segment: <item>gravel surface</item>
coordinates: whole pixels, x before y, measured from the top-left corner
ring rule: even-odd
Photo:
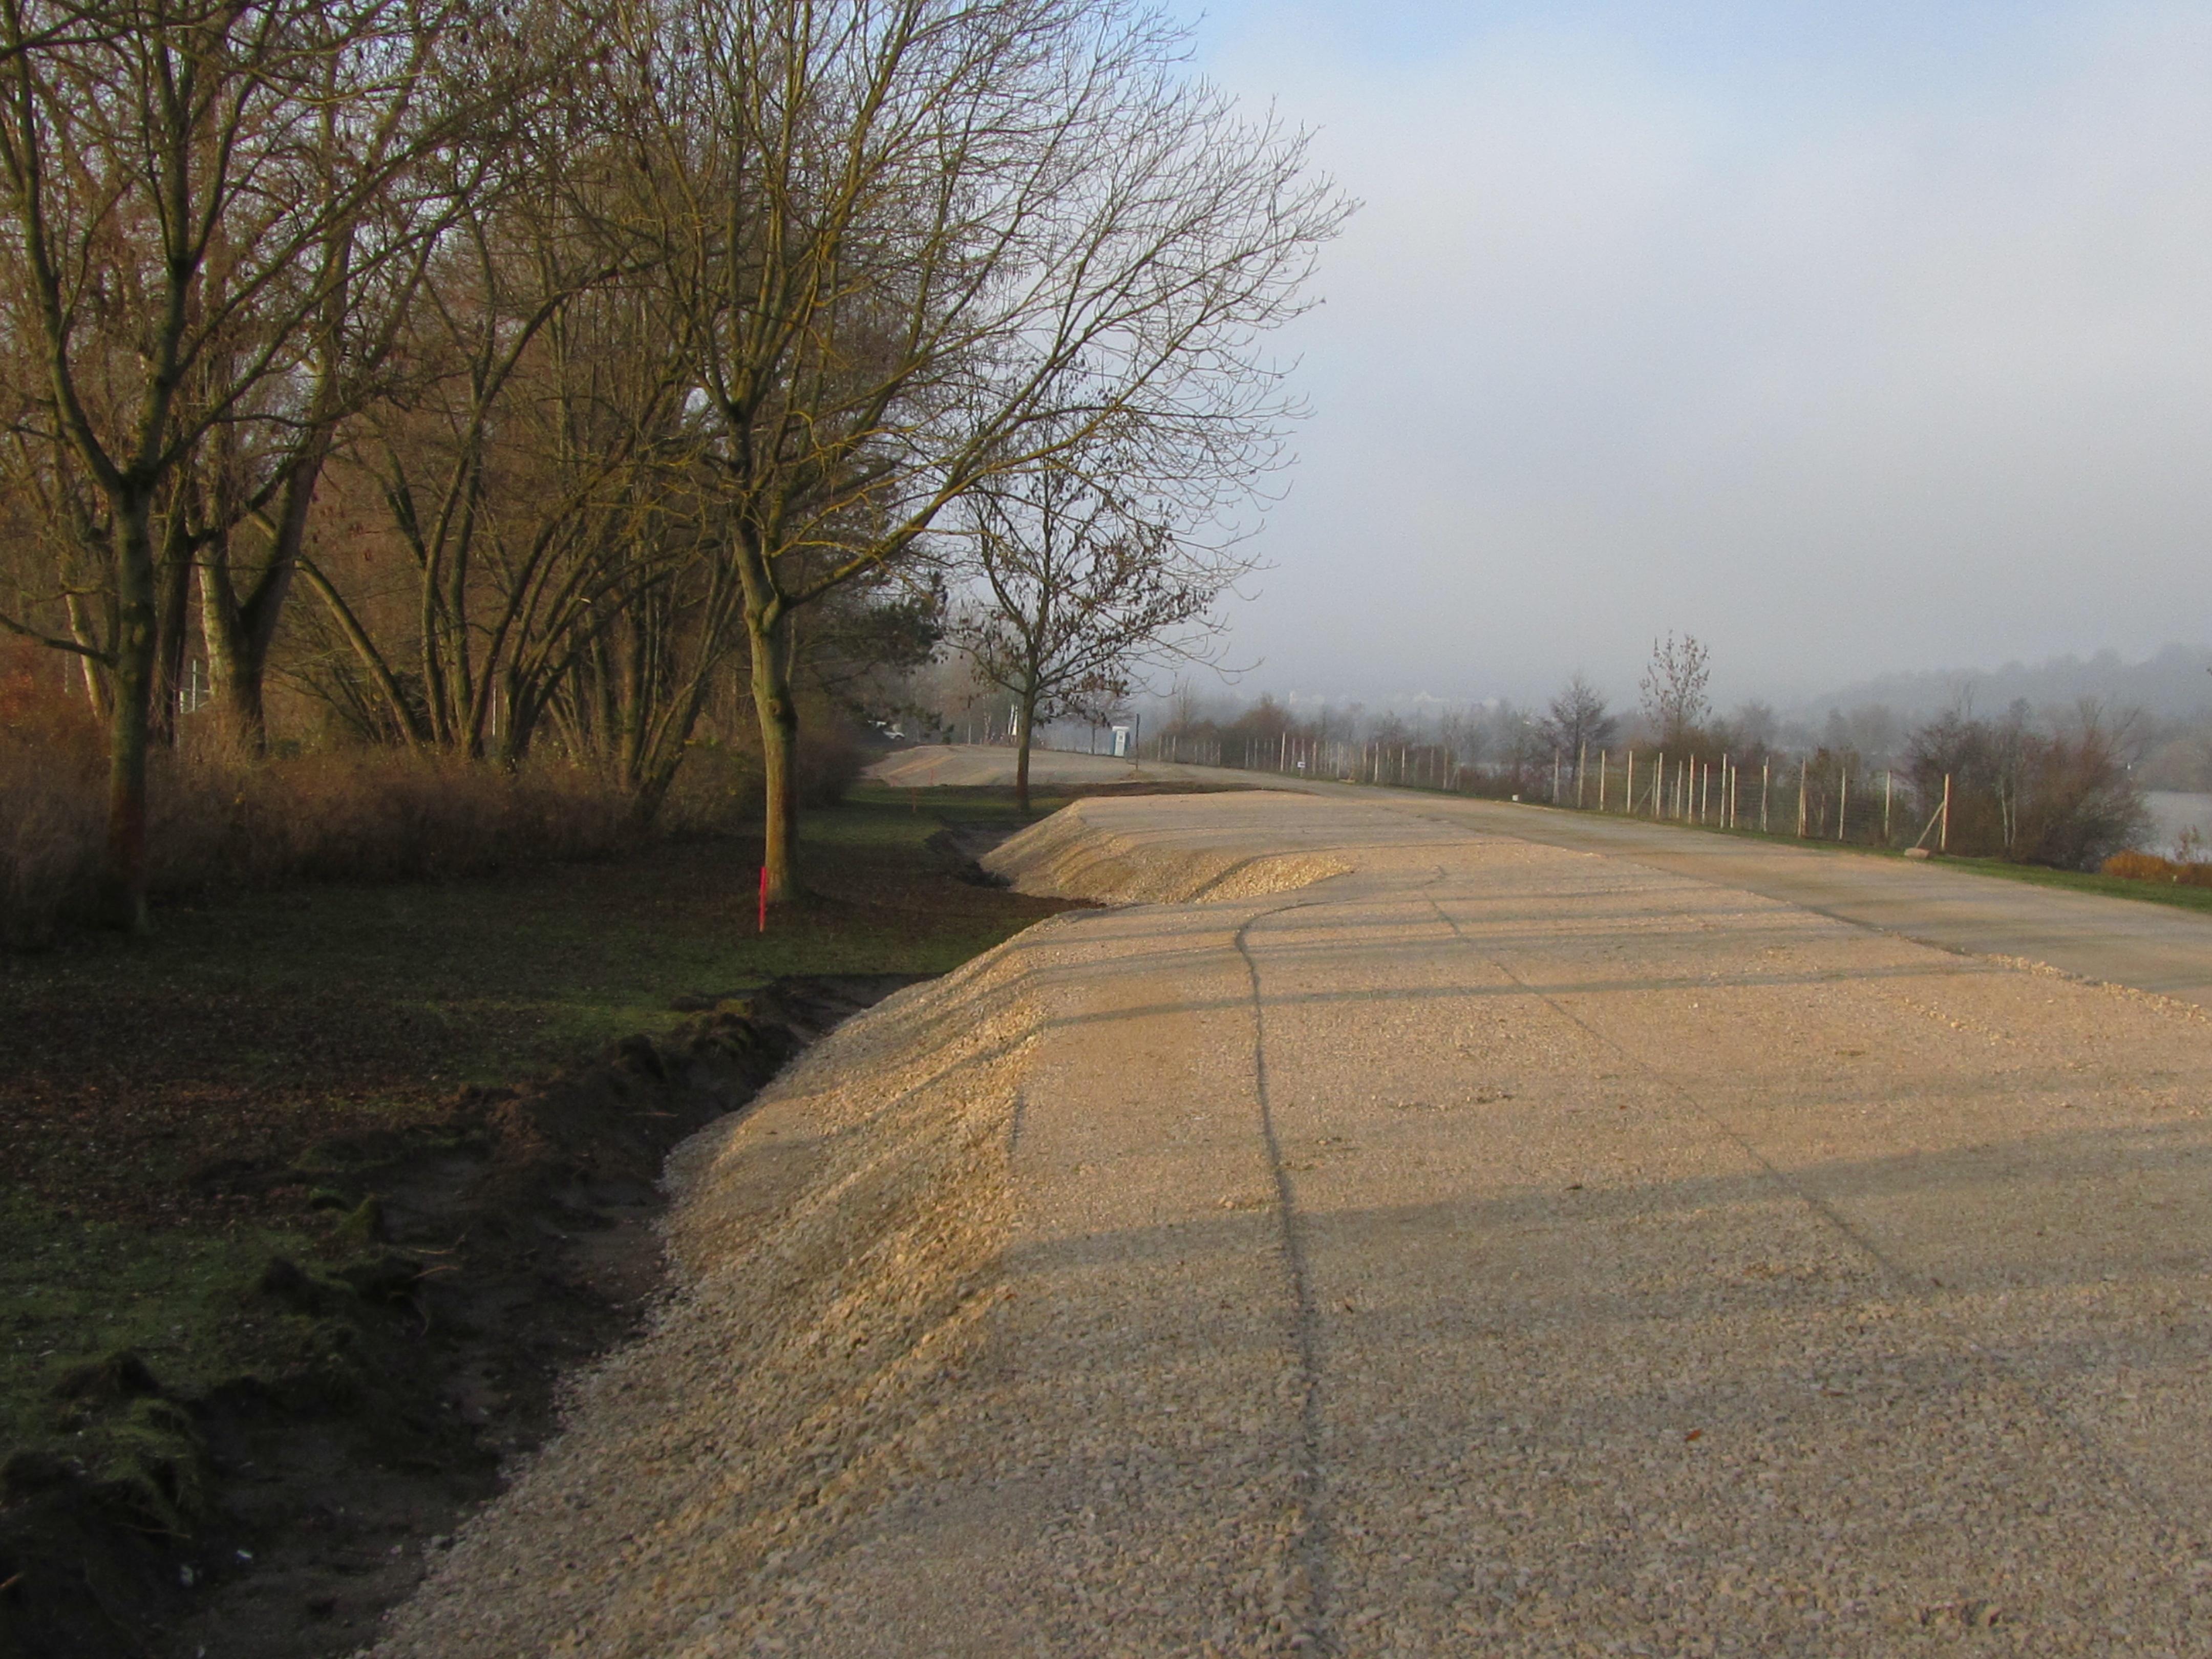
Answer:
[[[869,775],[877,781],[901,788],[954,786],[1012,787],[1017,757],[1013,748],[994,745],[923,745],[895,752],[869,769]],[[1032,785],[1101,785],[1199,781],[1252,783],[1254,774],[1155,761],[1139,763],[1103,755],[1041,750],[1032,751]]]
[[[1987,875],[1942,862],[1910,863],[1830,846],[1734,836],[1646,819],[1219,768],[1116,761],[1083,754],[1040,751],[1036,761],[1059,785],[1176,784],[1279,789],[1401,813],[1466,832],[1497,835],[1627,859],[1656,869],[1751,892],[1953,951],[2015,957],[2212,1008],[2212,916],[2136,899],[2058,890]],[[1010,786],[1015,754],[1004,747],[963,744],[902,750],[874,769],[878,780]]]
[[[1531,843],[1370,802],[1250,793],[1089,801],[992,854],[1019,886],[1183,900],[1057,917],[945,980],[902,994],[819,1044],[754,1111],[683,1150],[673,1242],[687,1277],[654,1333],[580,1388],[571,1429],[461,1540],[380,1650],[396,1655],[625,1654],[2199,1654],[2212,1650],[2211,1025],[2191,1006],[1925,945],[1642,862]]]

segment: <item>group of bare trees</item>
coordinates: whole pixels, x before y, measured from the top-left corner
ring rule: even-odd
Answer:
[[[1292,133],[1247,117],[1181,72],[1176,33],[1124,0],[8,0],[0,3],[0,387],[6,394],[0,623],[74,657],[111,737],[108,908],[126,926],[143,921],[148,757],[175,732],[180,675],[197,635],[219,705],[249,744],[264,734],[264,687],[280,650],[352,726],[394,743],[511,761],[548,743],[609,769],[650,817],[717,687],[742,676],[761,733],[771,890],[792,889],[796,682],[812,653],[868,638],[868,615],[970,592],[957,626],[1034,714],[1102,692],[1152,642],[1191,635],[1242,566],[1212,526],[1273,458],[1291,404],[1265,346],[1345,208]]]

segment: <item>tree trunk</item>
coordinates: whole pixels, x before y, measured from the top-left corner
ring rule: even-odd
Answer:
[[[745,620],[751,657],[751,689],[763,747],[765,801],[763,865],[766,871],[767,899],[772,902],[786,902],[799,896],[795,854],[797,806],[795,763],[799,720],[790,682],[788,652],[790,618],[779,605],[763,611],[748,604]]]
[[[149,714],[149,740],[164,748],[173,748],[176,741],[187,656],[188,636],[185,622],[190,594],[192,554],[190,525],[179,501],[168,514],[161,555],[156,568],[156,649]]]
[[[105,725],[113,719],[113,677],[106,664],[106,640],[96,628],[83,595],[72,592],[64,596],[72,637],[90,653],[76,656],[87,701],[95,720]]]
[[[1025,818],[1030,812],[1030,776],[1034,715],[1038,700],[1033,686],[1020,699],[1020,729],[1018,734],[1016,787],[1018,812]]]
[[[147,799],[151,705],[157,659],[155,572],[150,538],[150,501],[125,495],[116,502],[118,620],[112,671],[114,697],[110,724],[110,781],[107,836],[100,898],[101,916],[107,924],[137,934],[147,931]]]
[[[245,596],[239,595],[229,562],[228,534],[211,545],[202,569],[203,627],[215,690],[231,729],[257,755],[265,752],[267,741],[264,690],[268,662],[283,610],[299,564],[313,500],[330,447],[330,431],[325,427],[308,441],[285,482],[282,507],[274,524],[269,558]]]
[[[631,825],[641,833],[651,830],[684,763],[693,734],[713,699],[726,652],[718,647],[712,636],[720,633],[728,619],[711,600],[700,609],[708,613],[704,624],[706,633],[685,682],[665,688],[672,706],[666,718],[655,721],[641,702],[633,717],[639,740],[624,750],[635,753],[635,764],[623,775],[633,791]],[[648,679],[672,678],[670,668],[658,665]],[[659,632],[665,632],[666,617],[661,614]]]
[[[398,679],[359,620],[336,586],[309,561],[300,566],[310,586],[324,601],[329,614],[348,640],[385,706],[394,732],[416,750],[427,746],[430,736],[425,722],[417,717]]]

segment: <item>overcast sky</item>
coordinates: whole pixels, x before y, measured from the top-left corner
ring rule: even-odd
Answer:
[[[1302,460],[1261,543],[1275,568],[1235,617],[1240,651],[1266,661],[1242,688],[1346,696],[1545,695],[1577,667],[1627,698],[1656,632],[1691,631],[1711,646],[1720,700],[1812,694],[1883,670],[1957,666],[2212,636],[2212,6],[1847,3],[1377,4],[1248,0],[1211,7],[1197,31],[1199,68],[1229,90],[1314,130],[1316,157],[1365,204],[1322,262],[1319,309],[1284,338],[1316,414],[1297,435]]]

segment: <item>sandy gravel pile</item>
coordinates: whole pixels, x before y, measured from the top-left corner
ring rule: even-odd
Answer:
[[[760,1583],[805,1556],[814,1540],[906,1482],[943,1389],[971,1360],[978,1322],[999,1293],[999,1261],[1009,1221],[1007,1152],[1023,1049],[1036,1024],[1018,953],[1001,953],[893,999],[824,1039],[747,1115],[687,1142],[670,1164],[678,1200],[669,1238],[681,1281],[649,1337],[615,1356],[578,1389],[569,1431],[458,1544],[424,1594],[397,1615],[380,1654],[422,1656],[727,1652],[750,1626]]]
[[[656,1333],[590,1380],[570,1431],[466,1537],[386,1648],[396,1655],[2193,1655],[2212,1652],[2212,1029],[2199,1009],[1919,944],[1681,874],[1350,803],[1255,794],[1095,801],[1007,846],[1004,868],[1103,897],[1205,896],[1063,915],[823,1042],[755,1114],[684,1149],[674,1241],[688,1278]]]
[[[867,769],[870,778],[895,787],[1011,786],[1016,763],[1016,750],[1002,745],[921,745],[893,752]],[[1031,754],[1031,781],[1036,786],[1119,784],[1200,781],[1247,782],[1250,774],[1225,775],[1219,769],[1152,760],[1139,763],[1107,756],[1071,751],[1037,750]]]
[[[1147,833],[1132,834],[1115,827],[1130,816],[1125,804],[1106,799],[1080,800],[1012,837],[982,858],[982,866],[1023,892],[1045,896],[1093,899],[1105,903],[1172,903],[1249,898],[1294,890],[1349,871],[1353,866],[1334,849],[1308,850],[1255,842],[1255,823],[1291,799],[1256,791],[1227,795],[1176,797],[1175,828],[1163,831],[1152,813]],[[1279,842],[1286,838],[1279,833],[1266,838]]]

